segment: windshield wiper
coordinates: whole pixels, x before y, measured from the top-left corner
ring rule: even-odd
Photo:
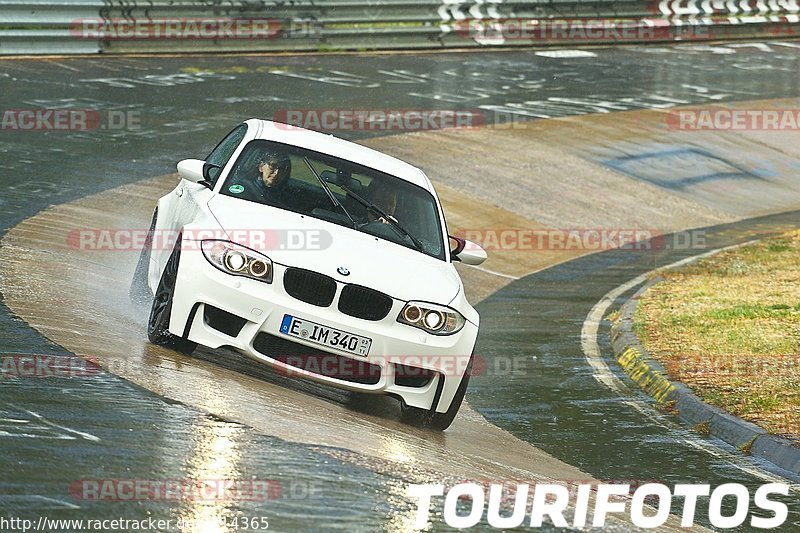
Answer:
[[[377,214],[403,235],[409,238],[418,251],[425,253],[424,247],[422,243],[402,226],[395,218],[389,215],[372,203],[358,195],[345,186],[340,185],[339,187],[348,195],[352,197],[366,208]]]
[[[337,207],[341,209],[352,223],[354,230],[358,225],[357,223],[346,209],[336,198],[334,194],[321,176],[317,172],[307,157],[304,157],[303,160],[318,180],[329,198],[335,207]]]

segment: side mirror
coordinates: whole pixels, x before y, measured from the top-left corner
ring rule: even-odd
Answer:
[[[473,242],[457,237],[449,236],[450,239],[455,242],[455,247],[451,249],[451,260],[463,262],[465,264],[475,266],[482,264],[487,258],[487,253],[481,246]]]
[[[205,181],[205,177],[203,172],[205,163],[204,161],[195,159],[187,159],[179,162],[177,165],[178,174],[183,178],[191,182],[198,183]]]
[[[209,189],[211,186],[216,180],[218,178],[221,171],[221,167],[213,163],[205,162],[203,166],[203,172],[202,172],[206,182],[208,183]]]

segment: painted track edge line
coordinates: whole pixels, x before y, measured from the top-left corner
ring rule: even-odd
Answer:
[[[789,480],[800,481],[800,449],[786,439],[770,434],[764,429],[724,410],[706,403],[683,383],[670,380],[664,367],[652,357],[633,330],[633,317],[639,302],[639,296],[658,281],[652,279],[623,304],[620,317],[611,328],[611,342],[615,357],[636,361],[633,365],[622,365],[631,378],[648,394],[659,402],[675,402],[676,415],[685,423],[691,426],[708,423],[709,435],[724,442],[748,455],[764,460],[785,471]],[[792,487],[792,492],[800,493],[800,488]],[[744,452],[744,448],[749,448],[750,452]],[[660,384],[654,387],[648,385]]]
[[[713,255],[726,251],[754,244],[759,240],[755,239],[729,246],[715,249],[704,253],[682,259],[673,263],[646,272],[620,285],[606,293],[592,308],[584,321],[581,333],[581,346],[587,363],[593,368],[593,378],[621,396],[629,393],[631,389],[613,372],[604,359],[601,353],[598,340],[599,326],[608,309],[617,299],[630,290],[648,281],[650,277],[659,272],[680,267]],[[736,468],[769,482],[780,482],[783,480],[765,471],[757,470],[749,466],[738,464],[733,460],[729,462]],[[685,442],[692,446],[722,458],[718,447],[695,438],[685,438]],[[650,407],[639,401],[631,399],[627,404],[651,418],[657,423]],[[798,489],[790,487],[793,492]]]

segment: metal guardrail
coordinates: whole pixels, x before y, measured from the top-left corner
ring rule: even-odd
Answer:
[[[553,44],[594,44],[598,43],[746,38],[779,36],[785,38],[800,35],[800,0],[366,0],[298,0],[294,2],[259,0],[0,0],[0,54],[146,53],[244,51],[304,51],[525,46]],[[262,23],[261,32],[194,34],[192,23],[228,24],[242,22]],[[172,33],[165,32],[166,24],[176,24]]]

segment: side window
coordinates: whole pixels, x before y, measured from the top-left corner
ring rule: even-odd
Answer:
[[[206,158],[206,163],[211,166],[207,166],[207,176],[210,182],[214,185],[221,171],[243,139],[247,131],[247,126],[242,124],[229,133],[212,151]]]

